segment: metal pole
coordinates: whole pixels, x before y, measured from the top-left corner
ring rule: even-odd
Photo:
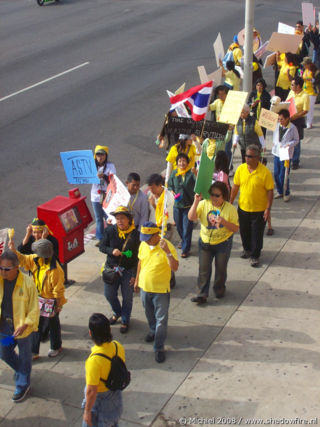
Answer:
[[[251,93],[252,88],[252,73],[253,45],[253,33],[254,11],[254,0],[246,0],[245,13],[245,33],[244,56],[244,72],[243,87],[243,91]]]

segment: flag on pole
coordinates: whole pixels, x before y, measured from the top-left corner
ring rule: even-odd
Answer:
[[[213,85],[213,81],[210,81],[204,84],[196,86],[180,94],[170,97],[171,106],[171,110],[174,110],[181,104],[185,102],[190,109],[192,113],[192,119],[195,121],[200,121],[204,119],[206,115],[212,91]]]

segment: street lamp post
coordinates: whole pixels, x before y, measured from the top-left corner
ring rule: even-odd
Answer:
[[[243,91],[250,93],[252,88],[252,67],[253,47],[252,49],[253,43],[253,33],[254,11],[254,0],[246,0],[245,11],[245,32],[244,55],[244,72],[243,87]]]

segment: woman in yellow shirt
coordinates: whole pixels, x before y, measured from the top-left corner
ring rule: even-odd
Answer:
[[[278,77],[275,89],[275,94],[281,98],[281,101],[285,101],[287,97],[290,90],[292,78],[295,76],[296,71],[296,67],[294,63],[295,59],[293,54],[288,51],[285,55],[283,62],[281,62],[281,66]],[[277,59],[278,65],[281,59],[279,51],[277,54]]]
[[[235,68],[235,63],[232,61],[227,61],[226,66],[227,70],[224,69],[222,61],[220,59],[220,66],[222,69],[222,73],[225,78],[225,82],[224,83],[229,89],[239,91],[240,89],[240,82],[241,82],[239,73]]]
[[[304,82],[303,89],[309,96],[310,108],[306,117],[306,123],[307,129],[313,128],[312,127],[314,112],[314,108],[316,100],[317,95],[314,88],[313,84],[316,70],[317,70],[316,66],[312,63],[312,59],[309,57],[304,57],[302,64],[304,67],[303,78]]]
[[[196,147],[193,143],[192,136],[186,135],[180,135],[178,143],[172,146],[167,156],[166,161],[171,163],[173,170],[177,168],[176,159],[179,153],[184,153],[187,155],[189,159],[188,170],[193,168],[195,165]]]

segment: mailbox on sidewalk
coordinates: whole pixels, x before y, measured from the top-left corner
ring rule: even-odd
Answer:
[[[57,196],[43,204],[37,207],[38,218],[44,220],[50,230],[57,239],[59,244],[59,259],[62,264],[65,265],[72,260],[84,252],[84,229],[89,225],[92,220],[91,214],[85,202],[86,197],[81,195],[78,188],[69,190],[69,197]]]

